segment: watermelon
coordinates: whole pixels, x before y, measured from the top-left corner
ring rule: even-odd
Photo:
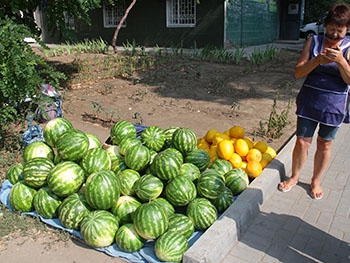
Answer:
[[[33,210],[33,200],[35,195],[37,191],[35,189],[28,186],[21,182],[16,182],[13,186],[10,191],[9,196],[9,201],[11,206],[13,210],[21,212],[29,212]]]
[[[138,145],[141,145],[141,142],[139,138],[135,137],[126,137],[122,139],[118,146],[119,148],[119,152],[121,155],[125,155],[126,151],[129,149],[134,147]]]
[[[114,124],[110,131],[110,137],[112,141],[113,144],[118,145],[120,145],[119,144],[123,138],[128,137],[136,137],[137,135],[136,129],[134,125],[130,122],[123,120]]]
[[[188,247],[188,242],[184,235],[181,234],[176,232],[170,231],[168,231],[163,234],[156,240],[154,248],[157,258],[161,260],[161,261],[170,262],[179,262],[183,259],[183,254],[187,251]]]
[[[65,198],[62,202],[58,209],[58,217],[62,225],[66,228],[77,230],[81,229],[80,228],[80,224],[84,217],[88,215],[90,211],[90,208],[87,203],[83,194],[74,193]]]
[[[22,163],[18,163],[10,166],[9,168],[6,172],[5,177],[10,183],[14,185],[16,183],[21,180],[22,180],[23,176],[23,165]]]
[[[49,121],[45,126],[43,132],[44,138],[46,143],[50,146],[54,148],[56,148],[56,144],[58,139],[61,135],[67,131],[72,130],[73,130],[73,126],[71,122],[67,119],[62,117],[58,117],[60,118],[55,118]]]
[[[137,199],[131,196],[120,196],[120,197],[113,205],[111,209],[111,211],[115,216],[119,218],[119,224],[122,225],[129,223],[132,223],[132,215],[133,213],[141,204]]]
[[[197,182],[197,191],[200,196],[210,199],[215,199],[219,197],[223,191],[225,187],[225,182],[221,175],[220,174],[214,170],[210,169],[204,171],[198,179]]]
[[[172,139],[173,133],[180,127],[176,126],[171,126],[169,127],[164,130],[165,140],[163,147],[163,148],[167,148],[174,147],[172,141]]]
[[[210,158],[208,152],[202,149],[195,149],[190,152],[187,153],[184,159],[184,162],[189,163],[191,163],[197,166],[201,172],[205,171],[208,167],[210,163]]]
[[[102,148],[102,144],[100,140],[95,134],[89,133],[85,133],[88,138],[89,142],[89,146],[88,149],[97,148]]]
[[[139,206],[134,213],[133,218],[133,223],[138,234],[143,238],[147,240],[151,240],[157,238],[167,230],[168,226],[168,219],[167,215],[162,207],[158,204],[154,202],[147,202],[149,203],[144,203]]]
[[[174,131],[174,132],[172,136],[172,140],[174,147],[180,151],[181,153],[185,155],[190,152],[197,148],[197,137],[196,135],[191,129],[187,128],[179,128]]]
[[[225,174],[226,185],[232,192],[234,196],[238,195],[242,192],[248,187],[249,183],[249,178],[246,172],[243,169],[237,168],[232,169],[232,170]]]
[[[178,155],[170,150],[169,149],[171,148],[169,148],[165,150],[161,152],[160,152],[155,156],[150,168],[151,168],[151,172],[162,180],[169,180],[176,177],[178,174],[182,164],[183,163],[182,158],[180,159]]]
[[[187,207],[186,211],[186,215],[193,221],[195,229],[203,231],[210,227],[217,219],[217,211],[215,207],[208,199],[200,197],[198,197],[191,201],[190,203]]]
[[[159,198],[154,199],[153,202],[159,204],[163,209],[168,217],[175,213],[175,209],[171,203],[166,199],[162,197],[157,197]]]
[[[214,169],[215,170],[224,178],[225,178],[224,175],[229,171],[233,169],[233,168],[230,162],[226,160],[222,159],[219,158],[219,159],[214,160],[209,167],[210,169]]]
[[[162,193],[163,189],[163,182],[157,177],[151,174],[146,174],[142,176],[136,181],[134,186],[136,195],[143,201],[148,201],[152,200],[156,198]]]
[[[176,207],[179,206],[184,206],[188,204],[196,197],[197,193],[196,187],[194,183],[189,179],[183,176],[179,176],[169,181],[165,188],[165,194],[167,199],[172,205]]]
[[[85,171],[87,175],[88,175],[101,170],[110,170],[111,168],[111,159],[108,153],[104,149],[100,148],[91,148],[93,149],[88,149],[84,156],[82,158],[80,162],[81,166]]]
[[[91,208],[98,210],[109,210],[118,199],[120,195],[120,184],[119,180],[116,175],[112,171],[106,170],[102,170],[91,174],[86,180],[85,185],[84,194],[87,202]]]
[[[65,161],[60,163],[53,167],[47,177],[47,183],[50,188],[54,193],[60,197],[65,197],[78,191],[84,182],[85,180],[85,174],[83,169],[79,165],[74,162],[69,161]]]
[[[47,181],[46,180],[48,175],[52,169],[55,165],[54,164],[50,159],[41,157],[38,157],[31,159],[24,165],[23,172],[23,179],[25,184],[33,188],[39,188],[45,185],[46,185]]]
[[[85,133],[79,130],[74,129],[66,132],[60,136],[56,144],[57,152],[61,159],[65,161],[77,161],[81,159],[85,154],[89,148],[89,140]]]
[[[149,164],[151,156],[150,155],[150,151],[146,146],[142,145],[138,145],[134,147],[129,149],[125,154],[125,163],[128,167],[137,171],[139,171],[145,168]]]
[[[164,144],[165,140],[165,136],[164,132],[160,127],[156,126],[148,126],[141,134],[141,140],[143,144],[151,150],[155,151],[157,152],[161,150]]]
[[[226,186],[225,187],[223,191],[218,198],[211,200],[211,201],[216,208],[219,213],[221,213],[225,211],[234,201],[234,197],[230,189]]]
[[[169,217],[169,223],[168,230],[166,231],[170,231],[177,232],[183,235],[188,239],[191,237],[194,232],[194,225],[191,219],[185,215],[184,214],[176,213]]]
[[[104,210],[95,210],[90,212],[87,216],[85,216],[81,222],[80,227],[80,231],[82,236],[84,240],[87,244],[97,248],[106,247],[112,244],[114,241],[116,233],[119,227],[119,224],[117,219],[113,214],[108,211]]]
[[[58,216],[58,208],[62,202],[62,201],[57,195],[53,194],[49,187],[46,186],[39,189],[35,195],[33,201],[33,205],[36,212],[41,216],[46,219],[50,219],[55,218]]]
[[[124,251],[129,252],[135,252],[139,250],[143,247],[145,242],[143,238],[139,235],[135,229],[134,225],[131,223],[127,223],[129,224],[122,225],[117,231],[115,237],[115,241],[119,248]]]
[[[109,156],[111,160],[111,170],[116,173],[116,174],[125,169],[127,169],[127,167],[125,163],[125,159],[123,155],[121,155],[119,151],[119,147],[115,145],[111,145],[113,146],[109,146],[105,149]]]
[[[31,159],[37,157],[42,157],[47,158],[51,160],[54,160],[54,152],[52,148],[49,145],[42,141],[35,141],[31,143],[24,148],[23,157],[23,159],[25,163],[27,162]]]
[[[134,185],[137,180],[141,178],[140,173],[132,169],[126,169],[124,170],[119,172],[117,175],[119,177],[120,183],[120,188],[121,194],[126,196],[130,195],[131,196],[135,194],[135,190]]]
[[[191,163],[183,163],[179,171],[178,176],[183,176],[191,180],[192,181],[194,181],[199,178],[201,173],[198,167],[195,165]]]

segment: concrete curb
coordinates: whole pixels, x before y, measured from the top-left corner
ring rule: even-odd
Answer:
[[[277,186],[281,179],[289,175],[291,168],[291,156],[296,137],[294,135],[287,143],[272,162],[263,170],[262,174],[253,181],[250,185],[218,219],[190,248],[184,255],[183,259],[183,263],[196,263],[221,262],[225,256],[240,237],[248,228],[260,211],[260,207],[269,199],[272,194],[277,188]]]

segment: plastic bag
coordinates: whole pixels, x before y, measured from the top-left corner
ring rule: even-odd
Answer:
[[[43,95],[41,104],[37,106],[37,108],[35,112],[35,118],[37,122],[41,123],[45,123],[52,119],[59,117],[62,117],[62,99],[60,93],[55,90],[50,84],[42,84],[41,86],[41,90]]]
[[[24,145],[26,146],[35,141],[44,141],[43,131],[42,128],[38,125],[33,125],[32,122],[34,118],[34,117],[33,113],[29,113],[27,117],[28,126],[26,131],[22,134]]]

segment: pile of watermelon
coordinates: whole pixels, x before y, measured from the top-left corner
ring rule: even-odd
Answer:
[[[136,126],[127,121],[120,121],[114,124],[110,131],[109,143],[102,144],[96,135],[83,132],[74,128],[70,121],[63,117],[50,120],[44,128],[44,141],[35,141],[24,148],[23,163],[13,164],[6,173],[6,179],[13,185],[9,195],[9,201],[13,210],[21,212],[35,211],[44,219],[57,218],[65,228],[79,231],[87,244],[97,248],[107,247],[114,243],[124,252],[135,252],[141,249],[147,241],[153,240],[155,254],[160,261],[180,262],[189,245],[188,241],[195,231],[204,231],[216,221],[219,215],[234,202],[234,197],[242,192],[249,184],[248,176],[242,169],[234,168],[227,160],[219,159],[211,163],[207,152],[197,147],[197,136],[191,129],[172,126],[166,129],[155,126],[144,127],[141,133],[137,132]]]

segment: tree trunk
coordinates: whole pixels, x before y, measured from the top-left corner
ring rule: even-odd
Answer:
[[[117,52],[117,48],[116,43],[118,34],[123,24],[127,17],[129,12],[135,4],[137,0],[132,0],[132,1],[126,10],[115,31],[112,40],[112,46],[115,54]]]

